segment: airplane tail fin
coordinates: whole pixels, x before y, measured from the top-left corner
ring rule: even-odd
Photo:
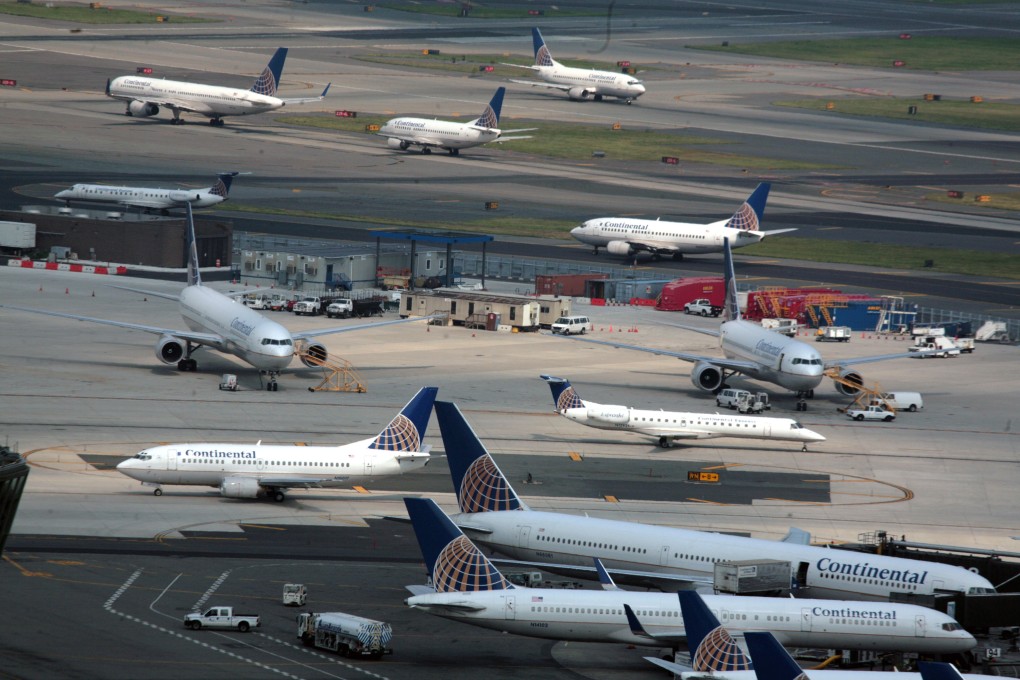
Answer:
[[[949,663],[941,662],[919,661],[918,666],[919,671],[923,680],[962,680],[963,677],[957,668]]]
[[[728,238],[723,239],[724,251],[724,284],[725,290],[724,313],[723,320],[739,320],[740,316],[739,305],[737,296],[736,279],[733,264],[731,247]]]
[[[278,89],[282,72],[287,55],[288,49],[280,46],[276,51],[266,67],[260,75],[255,81],[250,91],[259,94],[270,96],[275,96]]]
[[[187,286],[200,286],[201,282],[196,240],[192,209],[190,201],[185,203],[188,226],[188,259]]]
[[[440,428],[460,512],[471,513],[527,509],[526,505],[520,500],[508,481],[455,404],[448,402],[435,402],[435,409]]]
[[[679,591],[678,595],[689,648],[691,652],[691,662],[695,671],[726,671],[753,670],[751,662],[704,602],[696,591]]]
[[[770,182],[761,183],[741,206],[729,219],[726,223],[726,227],[744,231],[759,232],[762,223],[765,207],[770,189]]]
[[[803,670],[770,632],[746,632],[745,639],[759,680],[794,680],[798,678],[806,677]]]
[[[505,91],[505,87],[499,87],[483,111],[482,114],[473,124],[479,127],[488,128],[497,128],[499,123],[499,119]]]
[[[533,35],[534,61],[534,66],[554,66],[556,63],[542,37],[541,33],[537,27],[533,27],[532,31]]]
[[[552,394],[556,411],[561,412],[569,409],[585,407],[583,402],[572,386],[569,380],[547,375],[541,375],[539,376],[549,384]]]
[[[210,194],[221,196],[224,200],[228,196],[232,181],[233,178],[240,174],[239,172],[231,172],[227,173],[217,173],[218,180],[210,189]]]
[[[432,499],[416,498],[404,498],[405,504],[436,593],[455,592],[505,590],[514,588],[485,556],[461,531],[438,506]]]
[[[369,446],[370,449],[377,449],[391,451],[419,451],[424,437],[438,390],[438,387],[423,387],[405,406],[402,410],[380,433]]]

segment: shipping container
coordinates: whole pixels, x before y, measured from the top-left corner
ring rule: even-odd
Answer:
[[[587,295],[586,282],[593,280],[604,280],[608,278],[609,274],[598,274],[591,273],[587,274],[535,275],[535,292],[540,295],[557,295],[578,297]]]
[[[719,562],[714,565],[714,589],[721,593],[744,594],[788,591],[791,587],[792,577],[791,563],[787,561],[767,559]]]
[[[36,225],[33,223],[27,223],[12,221],[0,221],[0,248],[7,250],[14,251],[18,254],[25,250],[30,250],[35,248],[36,244]]]

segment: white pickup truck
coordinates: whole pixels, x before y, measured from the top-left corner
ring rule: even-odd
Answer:
[[[875,420],[890,422],[895,419],[895,414],[879,405],[870,405],[864,408],[847,409],[846,415],[856,421]]]
[[[323,312],[321,297],[313,296],[306,296],[295,302],[292,310],[296,316],[304,314],[311,315],[317,315]]]
[[[328,305],[326,312],[327,317],[332,318],[348,318],[354,314],[354,305],[351,299],[343,299],[341,300],[336,300]]]
[[[184,616],[184,626],[193,630],[198,630],[202,628],[221,629],[235,629],[241,632],[248,632],[251,628],[261,626],[261,621],[259,615],[241,614],[234,614],[232,607],[217,606],[209,609],[203,613],[190,613]]]
[[[718,317],[723,311],[723,306],[712,305],[710,300],[706,298],[700,298],[684,304],[684,310],[685,314],[697,314],[703,316],[709,316]]]

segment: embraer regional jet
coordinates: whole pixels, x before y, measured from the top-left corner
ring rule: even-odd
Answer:
[[[349,487],[357,480],[400,474],[425,466],[430,460],[429,447],[422,444],[438,388],[425,386],[376,437],[341,446],[294,446],[255,444],[194,443],[162,445],[147,449],[117,465],[118,471],[147,485],[155,485],[154,495],[162,495],[161,485],[217,486],[222,496],[230,498],[255,498],[263,494],[271,495],[278,502],[285,500],[284,490],[292,488],[326,488]]]
[[[665,254],[678,261],[686,255],[722,252],[724,239],[729,239],[730,247],[737,248],[758,243],[766,237],[797,230],[792,228],[767,231],[761,230],[765,207],[770,189],[770,183],[761,183],[742,205],[727,219],[707,224],[702,224],[616,217],[608,217],[591,219],[572,229],[571,234],[577,241],[593,246],[595,256],[603,246],[610,255],[633,256],[640,252],[648,252],[656,259]]]
[[[529,66],[505,63],[502,65],[528,69],[537,72],[544,82],[511,79],[510,82],[564,91],[571,100],[579,101],[591,99],[599,102],[605,97],[613,97],[621,99],[630,104],[645,92],[645,86],[640,80],[628,74],[569,67],[554,60],[549,49],[546,45],[538,28],[533,28],[534,64]]]
[[[498,143],[520,139],[529,139],[530,136],[505,137],[498,127],[500,114],[506,88],[500,86],[478,119],[466,123],[462,123],[432,119],[405,117],[391,119],[383,125],[378,134],[388,138],[387,143],[390,148],[405,150],[412,146],[420,146],[422,154],[430,154],[433,148],[445,149],[452,156],[459,155],[459,150],[489,143]],[[530,131],[532,129],[521,129],[514,132]]]
[[[231,172],[217,174],[218,180],[214,185],[203,189],[171,189],[117,186],[98,184],[75,184],[69,189],[58,192],[54,198],[63,200],[68,203],[72,201],[81,202],[112,203],[127,206],[143,208],[147,210],[157,209],[168,215],[168,209],[180,207],[189,202],[193,208],[202,208],[211,206],[227,200],[233,178],[241,173]]]
[[[635,432],[658,439],[660,448],[669,448],[672,441],[726,437],[790,441],[801,442],[805,448],[808,443],[825,441],[825,437],[803,426],[793,419],[757,416],[639,410],[624,406],[600,404],[582,400],[567,379],[545,375],[539,376],[548,383],[551,389],[556,412],[570,420],[598,429]]]
[[[407,586],[412,595],[405,601],[408,606],[442,617],[489,629],[543,639],[634,644],[646,646],[679,646],[687,637],[676,593],[634,592],[620,590],[550,589],[513,586],[431,499],[404,498],[427,569],[432,586]],[[740,629],[770,630],[783,637],[783,643],[799,647],[957,653],[974,647],[975,639],[946,614],[912,604],[718,595],[705,595],[707,606],[726,611]],[[640,615],[645,628],[651,635],[633,633],[626,614],[627,606]],[[588,534],[587,541],[606,539],[600,534]],[[824,625],[820,623],[839,617],[839,625]],[[804,625],[817,616],[819,625]],[[917,635],[917,626],[922,625],[926,635]]]
[[[280,98],[276,96],[288,50],[282,46],[275,53],[266,67],[249,90],[138,76],[122,76],[107,81],[106,96],[126,102],[125,116],[147,117],[157,115],[161,107],[171,110],[173,117],[170,124],[184,124],[180,117],[182,112],[193,113],[209,117],[209,125],[222,126],[224,117],[257,114],[275,110],[285,106],[321,101],[329,91],[329,83],[318,97],[300,98]]]
[[[189,240],[188,285],[176,296],[154,291],[125,288],[132,291],[177,301],[188,331],[1,304],[3,308],[96,323],[147,332],[160,336],[155,346],[156,357],[164,364],[176,364],[180,371],[197,371],[197,361],[191,356],[199,347],[206,346],[238,357],[268,376],[267,390],[278,391],[277,377],[291,362],[296,354],[307,367],[320,367],[329,356],[325,346],[313,341],[315,337],[423,319],[418,317],[351,326],[318,329],[292,333],[286,328],[233,298],[201,284],[191,205],[185,202]]]
[[[435,407],[460,511],[451,518],[471,539],[517,561],[514,566],[526,566],[593,580],[592,558],[600,558],[618,582],[673,590],[713,585],[716,562],[773,559],[791,563],[790,582],[802,596],[859,600],[888,600],[893,594],[932,595],[939,593],[992,593],[995,589],[987,579],[962,567],[809,545],[807,533],[793,528],[783,542],[557,513],[533,511],[521,500],[454,403],[437,401]]]

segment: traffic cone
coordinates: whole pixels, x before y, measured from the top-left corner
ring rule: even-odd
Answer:
[[[65,295],[68,295],[69,293],[69,288],[65,288]]]

